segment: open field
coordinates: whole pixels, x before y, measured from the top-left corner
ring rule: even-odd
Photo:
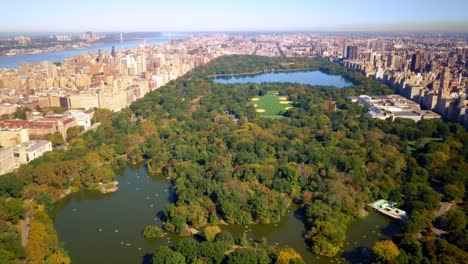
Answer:
[[[292,101],[287,101],[288,98],[283,96],[280,97],[277,91],[270,91],[265,95],[260,97],[256,97],[251,99],[251,104],[256,108],[256,112],[260,113],[262,117],[276,118],[281,116],[279,114],[284,111],[291,108]]]

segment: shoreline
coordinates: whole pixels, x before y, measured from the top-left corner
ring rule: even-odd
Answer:
[[[113,182],[101,185],[99,186],[101,187],[97,188],[100,193],[106,194],[115,192],[119,189],[118,186],[119,182],[117,181],[113,181]]]
[[[251,76],[258,75],[266,73],[275,73],[288,72],[307,71],[320,71],[320,69],[314,68],[296,68],[294,69],[274,69],[261,71],[249,72],[240,73],[222,74],[216,74],[205,76],[208,78],[218,78],[227,77],[246,76]]]

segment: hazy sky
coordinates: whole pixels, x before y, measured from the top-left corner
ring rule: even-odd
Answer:
[[[0,31],[138,31],[202,31],[257,30],[344,30],[437,31],[468,31],[468,0],[308,0],[169,0],[165,1],[155,0],[2,0],[0,6],[3,11],[0,17]]]

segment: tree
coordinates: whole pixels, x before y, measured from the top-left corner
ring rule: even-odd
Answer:
[[[443,227],[449,231],[459,231],[464,230],[467,223],[467,219],[465,213],[458,209],[453,209],[448,212],[444,215],[442,217],[442,223]]]
[[[380,241],[375,244],[372,249],[373,251],[376,255],[378,260],[383,261],[387,263],[391,263],[395,262],[395,261],[400,254],[400,252],[398,248],[393,241],[389,240],[383,240],[385,241]]]
[[[16,259],[13,253],[1,247],[0,248],[0,263],[9,264],[14,264]]]
[[[48,193],[44,192],[40,192],[35,198],[35,200],[38,204],[43,205],[45,210],[47,213],[51,213],[54,207],[54,202],[52,198]]]
[[[219,226],[207,226],[204,231],[205,236],[207,240],[208,241],[212,241],[214,240],[216,235],[221,232],[221,228],[220,230]]]
[[[21,259],[25,258],[25,253],[24,249],[21,244],[21,235],[19,231],[16,227],[12,226],[0,225],[0,264],[3,259],[7,263],[15,263],[14,260]]]
[[[17,178],[17,175],[13,174],[5,174],[7,175],[2,175],[0,178],[0,196],[13,197],[17,198],[20,197],[21,192],[23,189],[25,184],[23,183],[21,179]]]
[[[31,220],[27,247],[26,247],[29,258],[33,264],[40,264],[44,263],[46,258],[49,251],[48,245],[44,242],[47,236],[47,229],[45,225],[39,221],[35,220]]]
[[[58,132],[54,132],[56,133],[52,134],[51,139],[51,143],[52,141],[53,146],[59,146],[64,144],[65,142],[63,136]]]
[[[153,264],[185,264],[186,262],[185,258],[181,253],[174,251],[168,247],[166,246],[162,246],[157,249],[154,253],[153,258]]]
[[[1,209],[1,215],[3,219],[13,222],[15,224],[22,218],[25,212],[23,201],[20,199],[13,198],[5,202],[5,203]]]
[[[185,238],[180,240],[177,244],[175,248],[177,252],[181,253],[186,259],[189,263],[190,262],[196,259],[200,256],[200,249],[198,245],[198,243],[195,239],[191,237],[192,238]]]
[[[74,126],[67,129],[67,141],[69,141],[74,138],[75,138],[81,133],[84,131],[84,127],[82,126]]]
[[[239,239],[238,244],[244,247],[245,247],[249,246],[249,242],[248,241],[246,232],[243,232],[243,233]]]
[[[27,107],[23,107],[25,108],[18,108],[13,114],[13,118],[18,119],[26,120],[27,116],[26,118],[26,112],[31,112],[31,109]]]
[[[317,254],[328,256],[333,256],[337,254],[345,238],[345,230],[342,223],[338,223],[339,219],[330,219],[327,221],[316,220],[312,229],[307,232],[306,238],[312,242],[312,251]]]
[[[243,249],[238,249],[228,255],[227,259],[227,263],[230,264],[242,264],[246,263],[257,264],[266,264],[271,263],[271,260],[266,251],[267,250],[261,249],[256,249],[247,248]]]
[[[148,225],[144,228],[143,232],[143,236],[146,238],[151,239],[156,238],[160,238],[164,236],[164,234],[162,230],[158,226],[152,225]]]
[[[287,264],[294,263],[298,264],[300,263],[304,263],[300,254],[295,251],[294,249],[290,248],[284,248],[286,249],[281,249],[279,253],[278,254],[276,263],[279,264]]]
[[[459,201],[463,199],[465,193],[465,189],[463,184],[446,184],[443,189],[444,193],[449,200],[454,201]]]
[[[424,217],[421,213],[417,212],[414,212],[410,217],[404,224],[404,228],[406,232],[411,233],[416,233],[420,232],[426,228],[427,227],[426,222]]]
[[[224,257],[224,252],[225,252],[227,248],[225,244],[220,242],[214,242],[206,241],[199,244],[200,254],[203,257],[205,257],[211,260],[211,263],[221,263]]]
[[[217,234],[216,235],[214,241],[216,242],[220,242],[224,243],[227,247],[231,247],[235,242],[233,237],[231,233],[225,230],[223,230]]]

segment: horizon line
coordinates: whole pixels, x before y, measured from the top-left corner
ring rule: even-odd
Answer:
[[[405,30],[389,30],[381,29],[383,30],[373,29],[239,29],[217,30],[144,30],[0,30],[0,34],[9,33],[50,33],[48,34],[57,33],[69,33],[76,34],[88,32],[99,33],[172,33],[245,33],[310,33],[391,33],[400,34],[423,33],[431,33],[436,34],[445,33],[468,34],[468,28],[465,30],[412,30],[411,29]]]

